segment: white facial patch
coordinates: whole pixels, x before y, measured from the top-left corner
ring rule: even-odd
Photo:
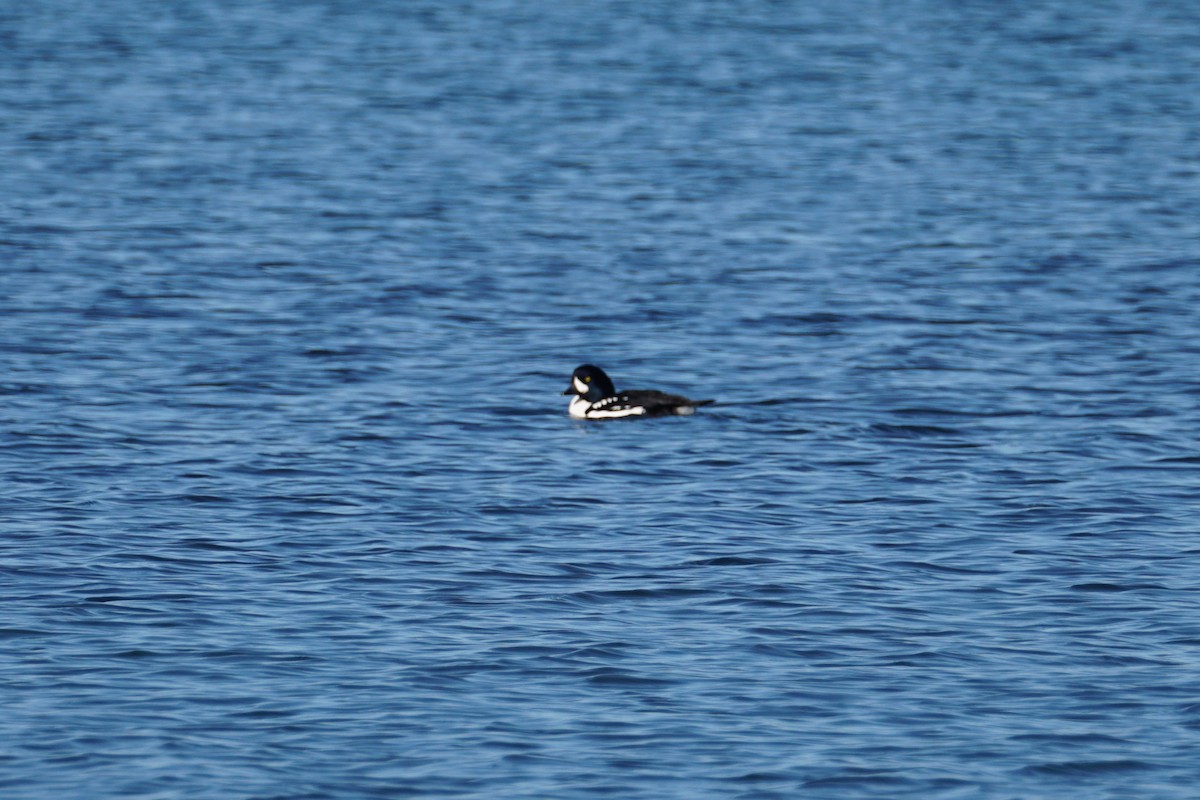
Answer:
[[[578,377],[573,377],[573,385],[576,391],[580,394],[586,394],[590,387]]]

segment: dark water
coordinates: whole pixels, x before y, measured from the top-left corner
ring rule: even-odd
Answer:
[[[1200,8],[1191,2],[431,2],[55,2],[5,3],[0,12],[0,508],[0,797],[29,798],[1196,798],[1200,771]],[[608,367],[619,386],[659,388],[723,401],[692,418],[582,425],[566,417],[566,377],[585,360]]]

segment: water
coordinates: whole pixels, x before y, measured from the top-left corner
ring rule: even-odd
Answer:
[[[74,3],[56,0],[0,10],[0,410],[2,480],[0,797],[31,798],[1078,798],[1194,798],[1200,775],[1199,609],[1200,13],[1191,2],[870,3],[730,2]],[[602,364],[623,388],[658,388],[721,401],[688,419],[584,424],[569,421],[561,391],[580,362]]]

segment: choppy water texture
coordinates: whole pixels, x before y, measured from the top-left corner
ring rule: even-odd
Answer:
[[[1193,2],[410,2],[65,2],[7,3],[0,15],[2,573],[0,793],[6,800],[148,798],[1194,798],[1200,781],[1200,631],[1197,521],[1200,502],[1200,12]],[[581,425],[568,419],[561,389],[579,362],[602,364],[624,388],[657,388],[722,401],[691,418]]]

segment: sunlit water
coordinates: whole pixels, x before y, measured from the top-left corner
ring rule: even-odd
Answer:
[[[1200,420],[1200,13],[1194,3],[670,2],[52,3],[8,3],[0,13],[0,466],[2,471],[0,795],[8,800],[83,798],[1122,798],[1191,800],[1200,781]],[[584,361],[603,365],[619,385],[719,399],[692,418],[581,424],[566,417],[566,379]]]

